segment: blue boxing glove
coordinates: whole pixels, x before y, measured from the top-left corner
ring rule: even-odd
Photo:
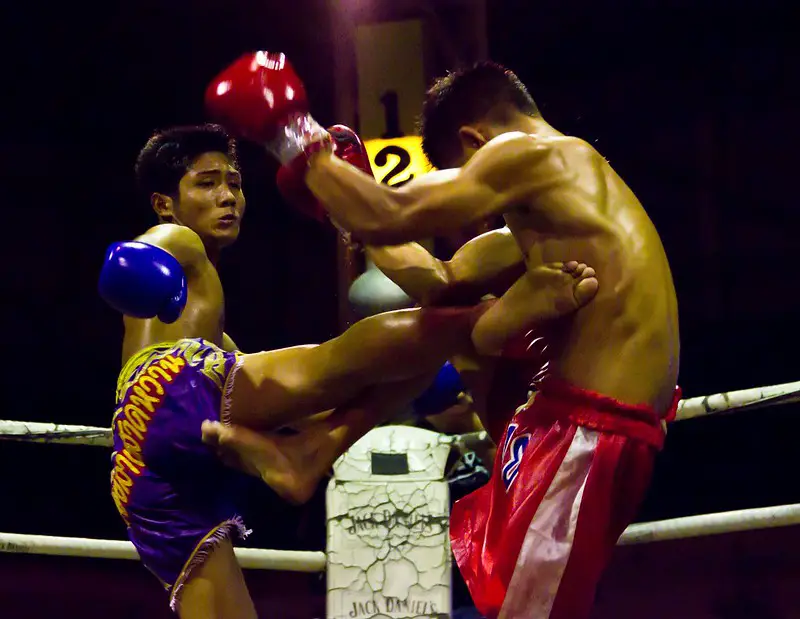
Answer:
[[[100,274],[98,289],[101,296],[108,304],[118,311],[126,315],[143,319],[156,317],[164,323],[174,323],[181,314],[187,302],[187,283],[183,269],[178,261],[168,252],[156,246],[146,243],[134,241],[113,244],[108,248],[106,258]]]
[[[438,414],[459,403],[459,396],[466,390],[457,371],[450,362],[446,362],[439,371],[433,383],[425,392],[412,402],[411,406],[415,416],[422,417]]]

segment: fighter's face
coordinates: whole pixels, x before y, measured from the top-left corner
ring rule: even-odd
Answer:
[[[163,218],[188,227],[197,233],[205,243],[221,248],[233,243],[239,235],[240,225],[245,209],[245,199],[242,189],[241,175],[227,156],[220,152],[209,152],[198,157],[189,167],[179,183],[177,200],[168,200],[166,206],[169,213],[158,213]]]

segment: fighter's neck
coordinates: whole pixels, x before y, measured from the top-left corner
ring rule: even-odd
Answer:
[[[220,248],[215,246],[208,243],[204,243],[204,245],[208,259],[214,267],[216,269],[218,266],[221,250]]]
[[[517,130],[522,131],[531,135],[546,137],[562,136],[564,135],[541,118],[531,117],[526,117],[519,122],[525,126]]]

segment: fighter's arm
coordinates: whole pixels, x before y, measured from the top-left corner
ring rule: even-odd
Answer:
[[[410,296],[424,305],[474,303],[487,294],[501,295],[511,284],[523,274],[525,267],[524,258],[515,239],[507,227],[481,235],[467,242],[447,261],[438,260],[419,244],[413,243],[396,246],[367,247],[368,255],[387,276]]]
[[[575,176],[566,166],[562,151],[567,142],[576,138],[560,137],[535,137],[521,133],[508,133],[493,140],[483,147],[463,168],[431,172],[396,189],[380,184],[367,174],[327,152],[320,152],[313,156],[306,177],[306,184],[329,212],[333,220],[364,242],[373,245],[393,245],[433,236],[502,214],[522,204],[533,206],[533,197],[571,180]]]
[[[165,223],[152,227],[134,240],[158,247],[170,253],[180,264],[186,270],[192,270],[207,262],[208,260],[205,248],[199,236],[193,231],[187,227],[169,223]]]

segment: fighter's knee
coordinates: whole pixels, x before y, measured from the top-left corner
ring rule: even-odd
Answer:
[[[472,344],[477,354],[482,356],[491,357],[501,356],[503,350],[504,340],[500,338],[490,329],[486,328],[479,323],[475,327],[472,331],[471,336]]]

